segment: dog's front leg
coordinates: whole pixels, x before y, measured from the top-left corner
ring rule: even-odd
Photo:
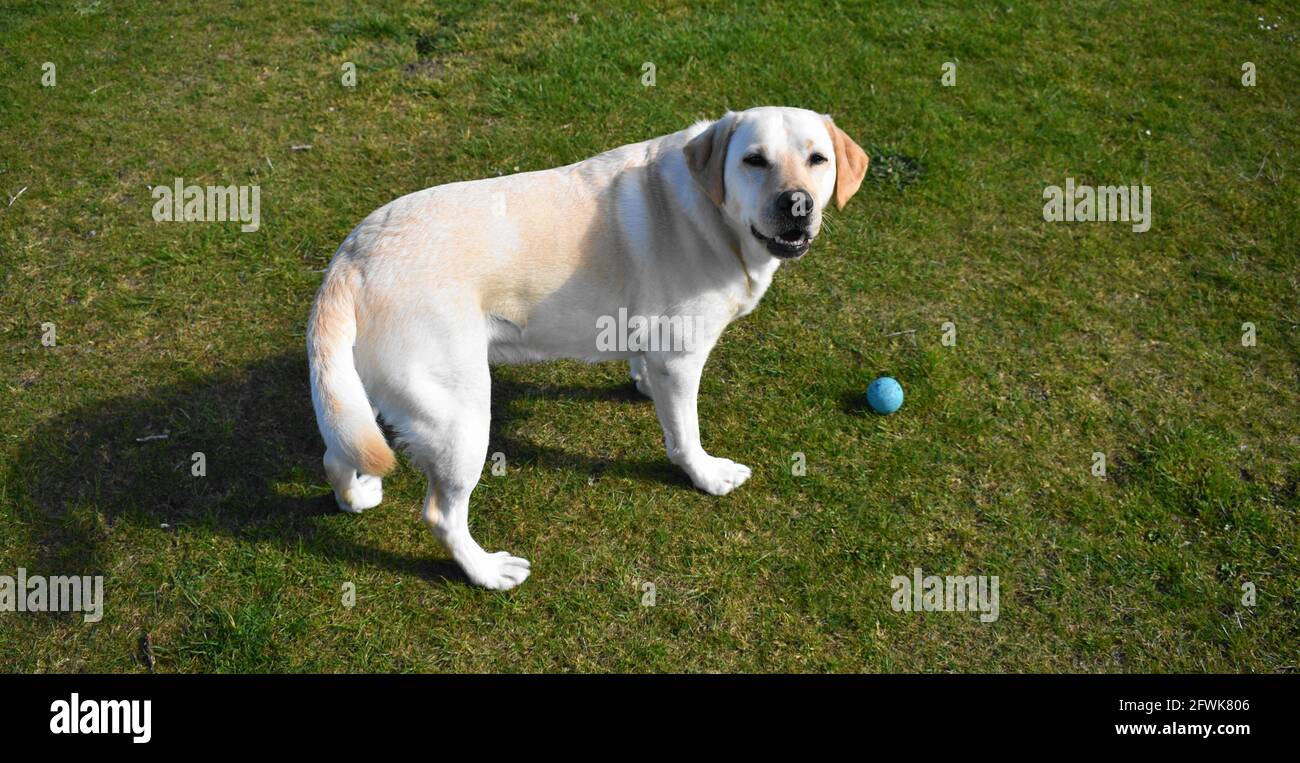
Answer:
[[[725,458],[712,457],[701,446],[697,409],[699,383],[706,356],[702,354],[664,353],[646,353],[645,368],[650,380],[656,412],[663,429],[668,458],[685,470],[696,487],[714,495],[725,495],[748,479],[751,474],[750,468]]]

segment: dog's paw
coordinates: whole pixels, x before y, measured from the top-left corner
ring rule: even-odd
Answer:
[[[648,376],[645,368],[644,359],[640,358],[636,358],[629,361],[629,375],[639,393],[648,398],[653,399],[653,396]]]
[[[647,378],[643,377],[641,378],[634,379],[637,391],[645,397],[652,400],[654,397]]]
[[[476,585],[492,590],[508,590],[520,584],[530,575],[531,566],[528,560],[510,555],[508,552],[502,551],[490,554],[484,553],[469,563],[461,565],[470,581]]]
[[[350,513],[360,513],[379,504],[382,500],[382,478],[374,475],[358,475],[352,482],[349,488],[347,496],[339,496],[336,492],[336,500],[341,510]]]
[[[748,466],[723,458],[705,456],[699,461],[691,465],[686,470],[697,488],[716,496],[725,495],[746,481],[751,475],[751,470]]]

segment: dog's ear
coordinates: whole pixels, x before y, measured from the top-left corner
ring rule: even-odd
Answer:
[[[725,184],[724,179],[727,148],[736,126],[736,113],[728,112],[685,145],[683,150],[688,167],[695,181],[715,205],[722,206],[725,196]]]
[[[847,202],[858,190],[865,177],[870,161],[869,156],[849,136],[836,126],[829,115],[823,115],[834,149],[836,165],[835,202],[838,209],[843,209]]]

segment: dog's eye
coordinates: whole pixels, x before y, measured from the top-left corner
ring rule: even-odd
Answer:
[[[762,168],[768,166],[768,162],[761,154],[753,153],[744,157],[743,162],[747,165],[753,167]]]
[[[820,153],[813,153],[809,159],[809,163],[814,166],[822,164],[828,161],[826,156]]]

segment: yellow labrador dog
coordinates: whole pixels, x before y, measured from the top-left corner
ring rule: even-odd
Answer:
[[[621,147],[569,166],[430,188],[395,200],[368,216],[343,242],[324,278],[308,326],[307,343],[313,404],[325,446],[324,467],[342,510],[358,513],[382,501],[381,477],[394,467],[394,455],[376,422],[377,414],[395,430],[414,464],[429,477],[422,518],[474,584],[493,589],[510,589],[529,577],[530,562],[505,552],[488,553],[472,538],[468,525],[469,499],[485,463],[489,438],[490,364],[563,358],[628,361],[637,389],[653,399],[670,460],[682,468],[698,488],[716,496],[728,493],[750,477],[749,467],[703,451],[697,416],[697,393],[705,360],[727,323],[754,310],[781,262],[803,256],[820,230],[822,211],[832,200],[840,209],[859,188],[870,161],[864,151],[825,115],[794,108],[763,107],[739,112],[662,137]]]

